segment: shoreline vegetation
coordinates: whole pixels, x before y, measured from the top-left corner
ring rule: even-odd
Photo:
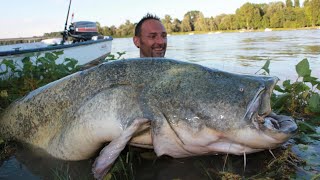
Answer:
[[[264,31],[265,29],[280,30],[311,29],[320,29],[320,0],[285,0],[285,2],[277,1],[268,3],[245,3],[236,10],[234,14],[222,14],[215,16],[205,17],[201,11],[195,10],[189,11],[185,13],[183,19],[179,19],[168,15],[164,15],[161,20],[166,29],[168,34],[172,35],[189,34],[201,34],[219,32],[237,32]],[[98,32],[102,35],[109,36],[116,38],[129,37],[133,37],[136,23],[130,22],[130,20],[125,20],[127,21],[117,27],[113,25],[109,26],[103,26],[97,21]],[[61,32],[54,32],[46,33],[41,37],[32,37],[35,38],[51,38],[62,37]],[[4,39],[0,39],[0,45],[3,45],[11,43],[19,43],[13,40],[17,38],[11,38],[14,42]]]
[[[213,34],[232,33],[242,33],[257,32],[276,31],[285,31],[304,30],[319,30],[320,32],[320,26],[315,26],[317,27],[310,27],[290,28],[275,28],[255,29],[251,29],[247,30],[247,29],[231,30],[227,30],[207,31],[200,31],[180,32],[173,32],[169,34],[168,35],[168,36],[183,35],[190,35],[209,34]],[[12,38],[0,39],[0,46],[3,45],[7,45],[23,43],[38,42],[48,38],[62,38],[61,34],[56,36],[49,36],[51,37],[45,36],[23,37],[21,38]],[[133,36],[125,36],[123,37],[114,37],[117,38],[129,38]]]
[[[190,32],[192,35],[201,34],[210,34],[227,33],[235,33],[252,32],[258,32],[275,31],[286,31],[303,30],[320,30],[320,26],[318,27],[310,27],[292,28],[274,28],[256,29],[252,29],[246,30],[248,29],[230,30],[212,31],[201,31],[183,32],[175,32],[169,35],[190,35]],[[266,30],[267,29],[269,30]]]

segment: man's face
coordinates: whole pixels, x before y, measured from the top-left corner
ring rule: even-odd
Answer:
[[[163,25],[158,21],[153,19],[149,19],[149,20],[144,21],[141,27],[141,32],[140,36],[135,36],[133,40],[134,40],[135,45],[140,48],[140,57],[164,57],[166,51],[167,43],[167,33]]]

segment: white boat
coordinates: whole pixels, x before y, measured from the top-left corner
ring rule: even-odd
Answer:
[[[269,32],[273,30],[269,28],[265,28],[264,32],[265,30],[265,32]]]
[[[78,65],[83,65],[88,64],[93,61],[95,62],[100,60],[106,58],[111,51],[111,47],[113,38],[110,36],[103,36],[99,34],[96,22],[84,21],[72,22],[67,30],[67,25],[69,13],[71,2],[70,0],[68,12],[64,30],[62,34],[62,38],[57,38],[45,39],[40,42],[24,43],[0,46],[0,73],[7,71],[6,67],[2,64],[3,60],[13,60],[17,64],[22,65],[21,59],[27,56],[34,60],[38,57],[45,56],[45,53],[50,52],[59,51],[63,50],[63,54],[59,55],[59,57],[56,61],[57,64],[63,63],[65,58],[72,58],[78,61]]]
[[[110,36],[105,36],[101,37],[93,36],[91,40],[88,40],[80,42],[75,42],[67,41],[62,44],[62,38],[45,39],[40,42],[29,43],[25,43],[9,45],[0,46],[0,64],[4,59],[11,60],[17,62],[21,61],[24,57],[29,56],[36,58],[36,56],[44,56],[45,52],[50,52],[59,51],[63,50],[63,54],[58,57],[60,58],[56,60],[56,63],[62,63],[65,58],[73,58],[77,60],[79,65],[87,64],[92,61],[97,61],[103,59],[111,52],[112,42],[113,38]]]
[[[243,33],[247,31],[246,29],[242,29],[238,31],[241,33]]]

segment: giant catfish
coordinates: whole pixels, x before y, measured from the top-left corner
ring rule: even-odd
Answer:
[[[92,157],[105,143],[110,142],[100,153],[94,164],[93,171],[96,178],[102,178],[119,154],[127,144],[147,148],[153,148],[157,156],[168,155],[176,158],[208,154],[226,153],[239,155],[256,152],[277,147],[289,139],[298,128],[295,122],[291,117],[273,114],[270,105],[270,96],[278,78],[269,76],[243,75],[230,73],[187,62],[162,58],[146,58],[119,60],[105,63],[89,69],[70,75],[31,92],[25,97],[10,105],[1,116],[0,125],[2,137],[20,141],[42,149],[55,157],[66,160],[80,160]]]

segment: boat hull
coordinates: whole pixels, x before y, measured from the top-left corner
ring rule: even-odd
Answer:
[[[77,60],[79,65],[84,65],[89,63],[93,61],[98,61],[107,57],[108,54],[110,54],[112,46],[112,42],[113,38],[109,36],[105,36],[104,39],[93,40],[75,43],[66,44],[62,45],[57,44],[49,45],[38,42],[39,43],[20,44],[10,45],[6,47],[0,47],[3,51],[0,50],[0,63],[5,59],[9,60],[13,60],[17,63],[21,63],[21,61],[24,57],[29,56],[32,54],[31,58],[36,58],[37,55],[42,56],[47,52],[59,51],[63,50],[63,54],[59,56],[59,57],[56,61],[57,64],[63,62],[65,58],[73,58]],[[5,70],[2,66],[0,72]],[[12,48],[9,51],[8,48]]]

